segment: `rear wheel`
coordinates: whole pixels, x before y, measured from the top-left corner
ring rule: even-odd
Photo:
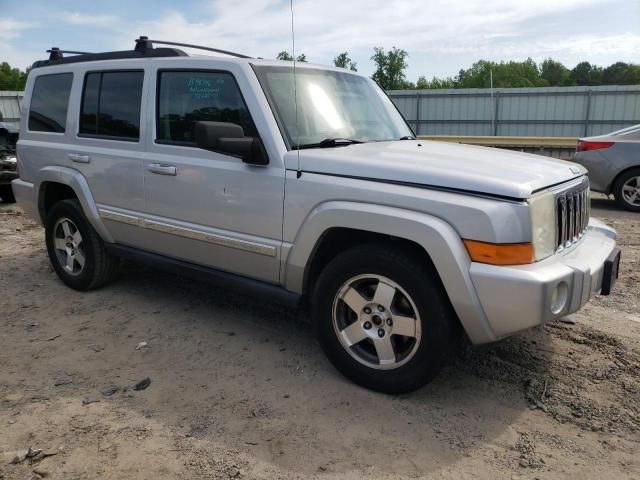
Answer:
[[[614,182],[613,191],[617,204],[621,207],[628,210],[636,212],[640,212],[640,168],[634,168],[620,175]]]
[[[398,252],[384,245],[366,245],[351,249],[337,256],[322,272],[316,285],[313,303],[314,321],[319,341],[330,360],[339,371],[356,383],[368,388],[387,393],[402,393],[420,388],[434,378],[455,348],[458,335],[457,322],[434,269],[415,256]]]
[[[66,199],[55,204],[48,213],[45,230],[47,250],[52,266],[62,281],[68,286],[77,290],[88,290],[97,288],[109,282],[117,275],[119,260],[108,253],[102,240],[87,220],[78,201],[74,199]]]
[[[12,188],[10,184],[6,185],[4,185],[0,186],[0,197],[4,203],[15,203],[15,197],[13,193]]]

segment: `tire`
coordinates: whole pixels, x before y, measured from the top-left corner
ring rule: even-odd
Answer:
[[[614,197],[618,206],[624,209],[635,212],[640,212],[640,168],[633,168],[619,175],[614,182],[613,187],[613,191]],[[633,192],[633,188],[635,188],[635,192]]]
[[[349,249],[334,258],[320,274],[312,296],[313,320],[317,337],[327,357],[342,374],[361,386],[384,393],[395,394],[413,391],[429,383],[457,350],[461,336],[459,323],[441,284],[435,269],[418,256],[401,252],[391,246],[379,244],[369,244]]]
[[[103,241],[87,220],[78,201],[74,199],[65,199],[55,204],[51,209],[47,217],[45,228],[46,245],[50,261],[59,278],[68,286],[76,290],[85,291],[100,287],[108,283],[116,277],[120,260],[107,252]]]
[[[15,203],[15,197],[13,193],[12,188],[10,184],[6,185],[4,185],[0,186],[0,198],[1,196],[3,202],[6,203]]]

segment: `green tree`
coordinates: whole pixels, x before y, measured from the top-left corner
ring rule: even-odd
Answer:
[[[567,86],[573,84],[570,74],[570,70],[561,63],[550,58],[546,58],[542,63],[540,69],[540,77],[545,80],[549,86]]]
[[[376,66],[376,69],[372,77],[383,89],[388,90],[410,88],[411,84],[405,80],[405,71],[407,67],[407,61],[408,54],[405,50],[394,47],[387,52],[381,47],[374,47],[374,54],[371,58]]]
[[[630,64],[623,62],[616,62],[603,70],[601,80],[604,85],[633,85],[640,84],[640,65]]]
[[[491,77],[493,77],[493,86],[497,88],[532,87],[544,86],[547,83],[541,77],[537,64],[530,57],[524,61],[520,62],[513,61],[496,63],[492,61],[480,60],[476,62],[468,69],[461,69],[455,80],[456,87],[461,88],[489,88],[491,85]]]
[[[416,89],[444,89],[455,88],[455,81],[450,77],[443,78],[441,79],[434,76],[431,81],[427,80],[425,76],[420,76],[416,83]]]
[[[357,71],[357,63],[352,61],[347,52],[346,51],[341,53],[336,57],[334,59],[334,66],[342,68],[349,69],[352,71]]]
[[[578,64],[571,70],[570,75],[571,79],[576,85],[585,86],[602,85],[602,68],[591,64],[585,61]]]
[[[22,71],[17,68],[13,68],[6,62],[2,62],[0,65],[0,90],[20,91],[24,90],[28,73],[28,70]]]
[[[276,59],[278,60],[293,61],[294,57],[287,51],[282,51],[277,54]],[[298,55],[296,59],[295,60],[299,62],[306,62],[306,56],[303,52],[302,54]]]

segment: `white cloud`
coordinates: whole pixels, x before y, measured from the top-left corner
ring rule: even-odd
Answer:
[[[104,27],[113,26],[120,19],[113,15],[94,15],[75,12],[67,12],[62,15],[62,19],[66,22],[75,25]]]
[[[39,24],[36,22],[28,22],[20,21],[9,18],[0,19],[0,40],[8,40],[16,38],[21,35],[22,31],[36,26]]]

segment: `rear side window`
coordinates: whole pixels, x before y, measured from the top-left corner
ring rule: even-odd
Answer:
[[[84,135],[126,140],[139,140],[141,101],[144,76],[144,71],[110,71],[108,72],[94,72],[86,74],[83,92],[79,133]]]
[[[234,77],[229,72],[199,71],[160,71],[159,76],[157,115],[157,142],[162,143],[171,143],[187,145],[194,145],[194,125],[198,121],[230,122],[242,126],[245,136],[258,136],[255,126]]]
[[[31,98],[30,108],[28,122],[28,129],[31,131],[64,133],[65,129],[67,114],[70,93],[73,77],[73,73],[64,73],[60,74],[41,75],[36,78]]]

